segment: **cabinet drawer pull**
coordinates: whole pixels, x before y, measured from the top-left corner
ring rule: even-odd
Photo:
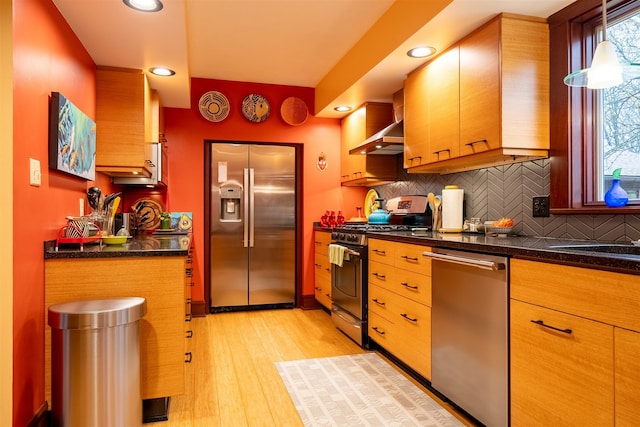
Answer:
[[[402,255],[401,258],[405,259],[407,261],[412,261],[417,262],[418,260],[419,259],[415,257],[411,257],[404,255]]]
[[[412,160],[420,159],[423,157],[421,156],[415,156],[408,159],[408,160],[412,162],[414,161]]]
[[[331,294],[327,293],[325,293],[325,296],[329,298],[330,299],[331,298]]]
[[[190,352],[186,352],[185,355],[185,363],[191,363],[192,361],[192,353]]]
[[[377,327],[378,326],[375,326],[371,328],[380,335],[385,335],[385,332]]]
[[[413,318],[409,317],[406,313],[401,313],[400,315],[406,319],[412,322],[417,323],[417,318]]]
[[[371,250],[377,254],[381,255],[385,255],[386,254],[385,250],[373,249]]]
[[[572,334],[572,329],[568,328],[564,329],[562,329],[549,325],[545,324],[543,320],[531,320],[531,322],[537,324],[546,328],[550,329],[567,334]]]
[[[377,278],[381,279],[385,279],[386,277],[387,276],[374,272],[371,274]]]
[[[439,156],[440,153],[445,152],[449,152],[452,150],[448,149],[444,149],[442,150],[434,151],[432,154]]]
[[[372,301],[381,306],[385,306],[385,302],[381,301],[377,300],[379,299],[373,298]]]
[[[471,148],[474,144],[483,143],[487,143],[489,142],[485,139],[481,139],[481,140],[472,141],[465,144],[466,146],[470,146]]]
[[[410,285],[409,284],[405,282],[401,282],[401,285],[405,287],[410,289],[417,290],[418,288],[418,286],[414,286]]]
[[[328,272],[331,272],[331,269],[329,268],[324,269]]]
[[[320,268],[323,266],[320,264],[316,263],[314,264],[316,268]]]
[[[317,291],[321,291],[323,289],[319,287],[315,287],[316,292]]]
[[[193,337],[193,331],[191,330],[187,330],[186,333],[186,338],[189,339]]]
[[[187,313],[189,314],[186,314],[185,319],[186,322],[191,322],[192,318],[192,314],[191,313]]]

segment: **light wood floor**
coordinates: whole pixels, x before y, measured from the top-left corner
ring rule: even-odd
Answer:
[[[144,425],[157,427],[178,427],[303,426],[299,417],[273,362],[363,353],[364,351],[335,328],[328,314],[321,310],[282,309],[277,310],[225,313],[214,314],[192,320],[194,335],[190,343],[194,361],[186,367],[186,395],[171,397],[169,421]],[[474,425],[455,414],[468,426]]]

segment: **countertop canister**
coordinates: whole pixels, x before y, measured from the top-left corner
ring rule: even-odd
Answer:
[[[463,225],[463,208],[464,190],[459,188],[457,185],[446,185],[442,192],[442,231],[462,231]]]

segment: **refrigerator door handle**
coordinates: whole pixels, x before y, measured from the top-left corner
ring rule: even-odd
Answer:
[[[254,203],[255,199],[254,194],[254,190],[255,172],[254,168],[249,168],[250,193],[249,196],[249,247],[254,247],[255,233],[254,221],[255,217]]]
[[[243,220],[243,247],[248,247],[249,241],[248,242],[249,234],[249,194],[250,188],[248,187],[249,179],[249,169],[244,167],[244,194],[243,201],[244,205]]]

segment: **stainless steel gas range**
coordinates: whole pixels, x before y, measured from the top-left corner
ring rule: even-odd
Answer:
[[[368,264],[367,232],[409,231],[417,226],[415,225],[393,224],[389,225],[371,224],[348,224],[333,231],[331,244],[343,248],[344,258],[341,266],[335,263],[331,263],[332,291],[332,311],[331,316],[337,328],[343,332],[362,347],[368,348],[367,313],[368,296],[367,292]]]

